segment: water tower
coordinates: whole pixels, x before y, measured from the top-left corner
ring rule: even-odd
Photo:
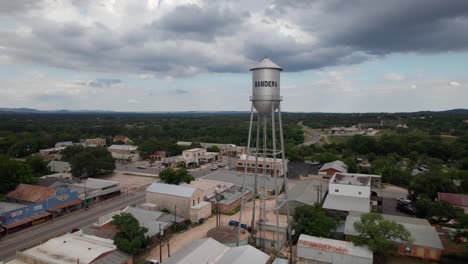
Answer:
[[[264,247],[266,245],[258,245],[257,241],[265,241],[265,225],[267,221],[275,223],[274,240],[274,248],[277,255],[281,249],[279,211],[282,206],[286,206],[287,222],[287,234],[286,239],[291,246],[291,239],[289,209],[287,193],[287,166],[285,157],[283,132],[281,115],[280,74],[283,69],[266,57],[252,69],[252,88],[250,121],[246,156],[244,166],[244,175],[242,187],[242,194],[251,191],[253,199],[251,203],[246,201],[242,195],[241,202],[241,208],[238,221],[242,224],[243,208],[252,208],[251,235],[257,246]],[[266,199],[274,196],[274,207],[266,206]],[[266,190],[267,182],[274,183],[273,191],[268,194]],[[246,186],[246,182],[250,182],[253,176],[254,181],[253,186]],[[284,190],[284,197],[280,203],[278,196]],[[274,219],[266,219],[273,217],[266,211],[275,211]],[[260,197],[260,205],[256,204],[256,197]],[[238,237],[241,232],[241,225],[238,229]],[[279,148],[277,144],[278,139],[280,143]],[[254,129],[256,133],[252,136]],[[244,219],[245,222],[251,219]]]

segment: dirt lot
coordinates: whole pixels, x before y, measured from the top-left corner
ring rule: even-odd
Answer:
[[[130,192],[143,188],[147,186],[155,181],[155,179],[150,177],[146,177],[130,175],[127,175],[121,172],[115,172],[113,173],[100,178],[105,180],[109,180],[119,182],[120,184],[123,188],[127,188],[128,192]]]
[[[208,230],[216,226],[216,220],[214,216],[211,216],[203,225],[199,225],[184,232],[174,235],[170,240],[170,246],[171,256],[175,253],[180,249],[185,246],[189,244],[194,240],[199,239],[206,238]],[[252,217],[252,201],[245,206],[243,212],[242,219],[242,223],[245,223],[250,226],[251,221]],[[273,210],[274,206],[274,200],[268,200],[266,204],[267,212],[267,221],[275,221],[275,215]],[[221,221],[222,225],[227,225],[230,220],[239,221],[239,213],[236,214],[231,216],[225,215],[221,215]],[[155,245],[153,250],[149,254],[146,259],[159,259],[159,245]],[[165,245],[162,250],[163,260],[167,258],[168,254],[167,245]],[[285,216],[280,216],[280,222],[285,221]],[[259,211],[257,207],[256,214],[258,220],[258,215]],[[257,206],[258,206],[260,200],[256,200]]]

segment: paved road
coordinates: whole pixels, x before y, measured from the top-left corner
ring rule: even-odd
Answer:
[[[113,199],[102,202],[92,207],[88,210],[81,210],[45,223],[41,225],[8,236],[0,240],[0,261],[10,260],[15,257],[15,252],[33,246],[54,237],[70,231],[74,228],[80,228],[88,226],[97,221],[99,216],[124,207],[130,205],[141,203],[144,201],[145,191],[140,191],[138,192],[119,196]]]
[[[308,146],[314,144],[315,144],[320,140],[321,136],[321,134],[315,130],[303,125],[302,121],[298,122],[298,125],[302,127],[306,135],[307,134],[311,138],[298,146]]]

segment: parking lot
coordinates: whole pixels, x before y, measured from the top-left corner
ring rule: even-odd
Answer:
[[[385,184],[384,183],[384,188],[380,189],[375,189],[373,190],[377,192],[378,196],[382,197],[382,205],[383,213],[386,214],[392,215],[405,216],[409,217],[410,215],[403,213],[399,212],[396,208],[397,204],[397,197],[407,197],[408,193],[406,189],[396,186]]]
[[[158,175],[162,169],[161,166],[161,162],[157,161],[152,164],[145,160],[146,161],[138,161],[130,163],[128,162],[116,162],[116,171],[125,172],[129,172],[142,173],[149,174]]]

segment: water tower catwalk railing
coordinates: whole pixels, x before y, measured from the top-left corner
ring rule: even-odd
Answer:
[[[275,213],[274,250],[278,257],[281,249],[279,211],[282,206],[286,206],[287,226],[286,233],[287,242],[290,249],[290,257],[292,257],[291,230],[287,189],[287,167],[284,148],[284,144],[283,127],[281,113],[281,104],[282,98],[279,94],[279,73],[282,69],[268,59],[264,59],[257,67],[252,69],[253,73],[253,79],[252,83],[254,95],[249,98],[252,102],[247,147],[247,153],[244,168],[244,172],[239,219],[239,223],[242,223],[243,211],[246,206],[245,194],[247,188],[246,183],[246,179],[248,172],[249,157],[253,156],[255,159],[254,176],[254,184],[252,192],[253,202],[252,206],[251,233],[251,237],[256,245],[265,248],[265,230],[264,225],[267,221],[266,190],[266,179],[262,179],[263,186],[259,186],[258,181],[259,177],[264,178],[269,178],[273,177],[274,183],[274,188],[273,192],[275,201],[274,209]],[[274,83],[273,90],[265,90],[263,86],[261,91],[257,90],[257,83],[264,85],[258,79],[274,80],[271,82],[264,82],[268,84]],[[256,221],[257,197],[260,197],[259,212],[259,222]],[[273,167],[272,173],[267,173],[267,160],[273,161],[268,163]],[[282,189],[284,192],[284,200],[280,203],[278,197]],[[278,170],[283,177],[283,181],[279,187],[278,180]],[[271,134],[268,133],[269,122],[271,125]],[[255,136],[252,135],[254,125],[256,130]],[[240,235],[240,226],[239,224],[238,237],[238,242]],[[280,145],[278,149],[277,142],[279,136]],[[279,169],[277,160],[280,160],[281,165]],[[262,165],[260,168],[258,163],[263,161]],[[260,245],[257,244],[257,236],[259,239]],[[263,191],[259,196],[259,190]],[[257,69],[262,72],[256,73]],[[254,115],[256,119],[254,122]]]

